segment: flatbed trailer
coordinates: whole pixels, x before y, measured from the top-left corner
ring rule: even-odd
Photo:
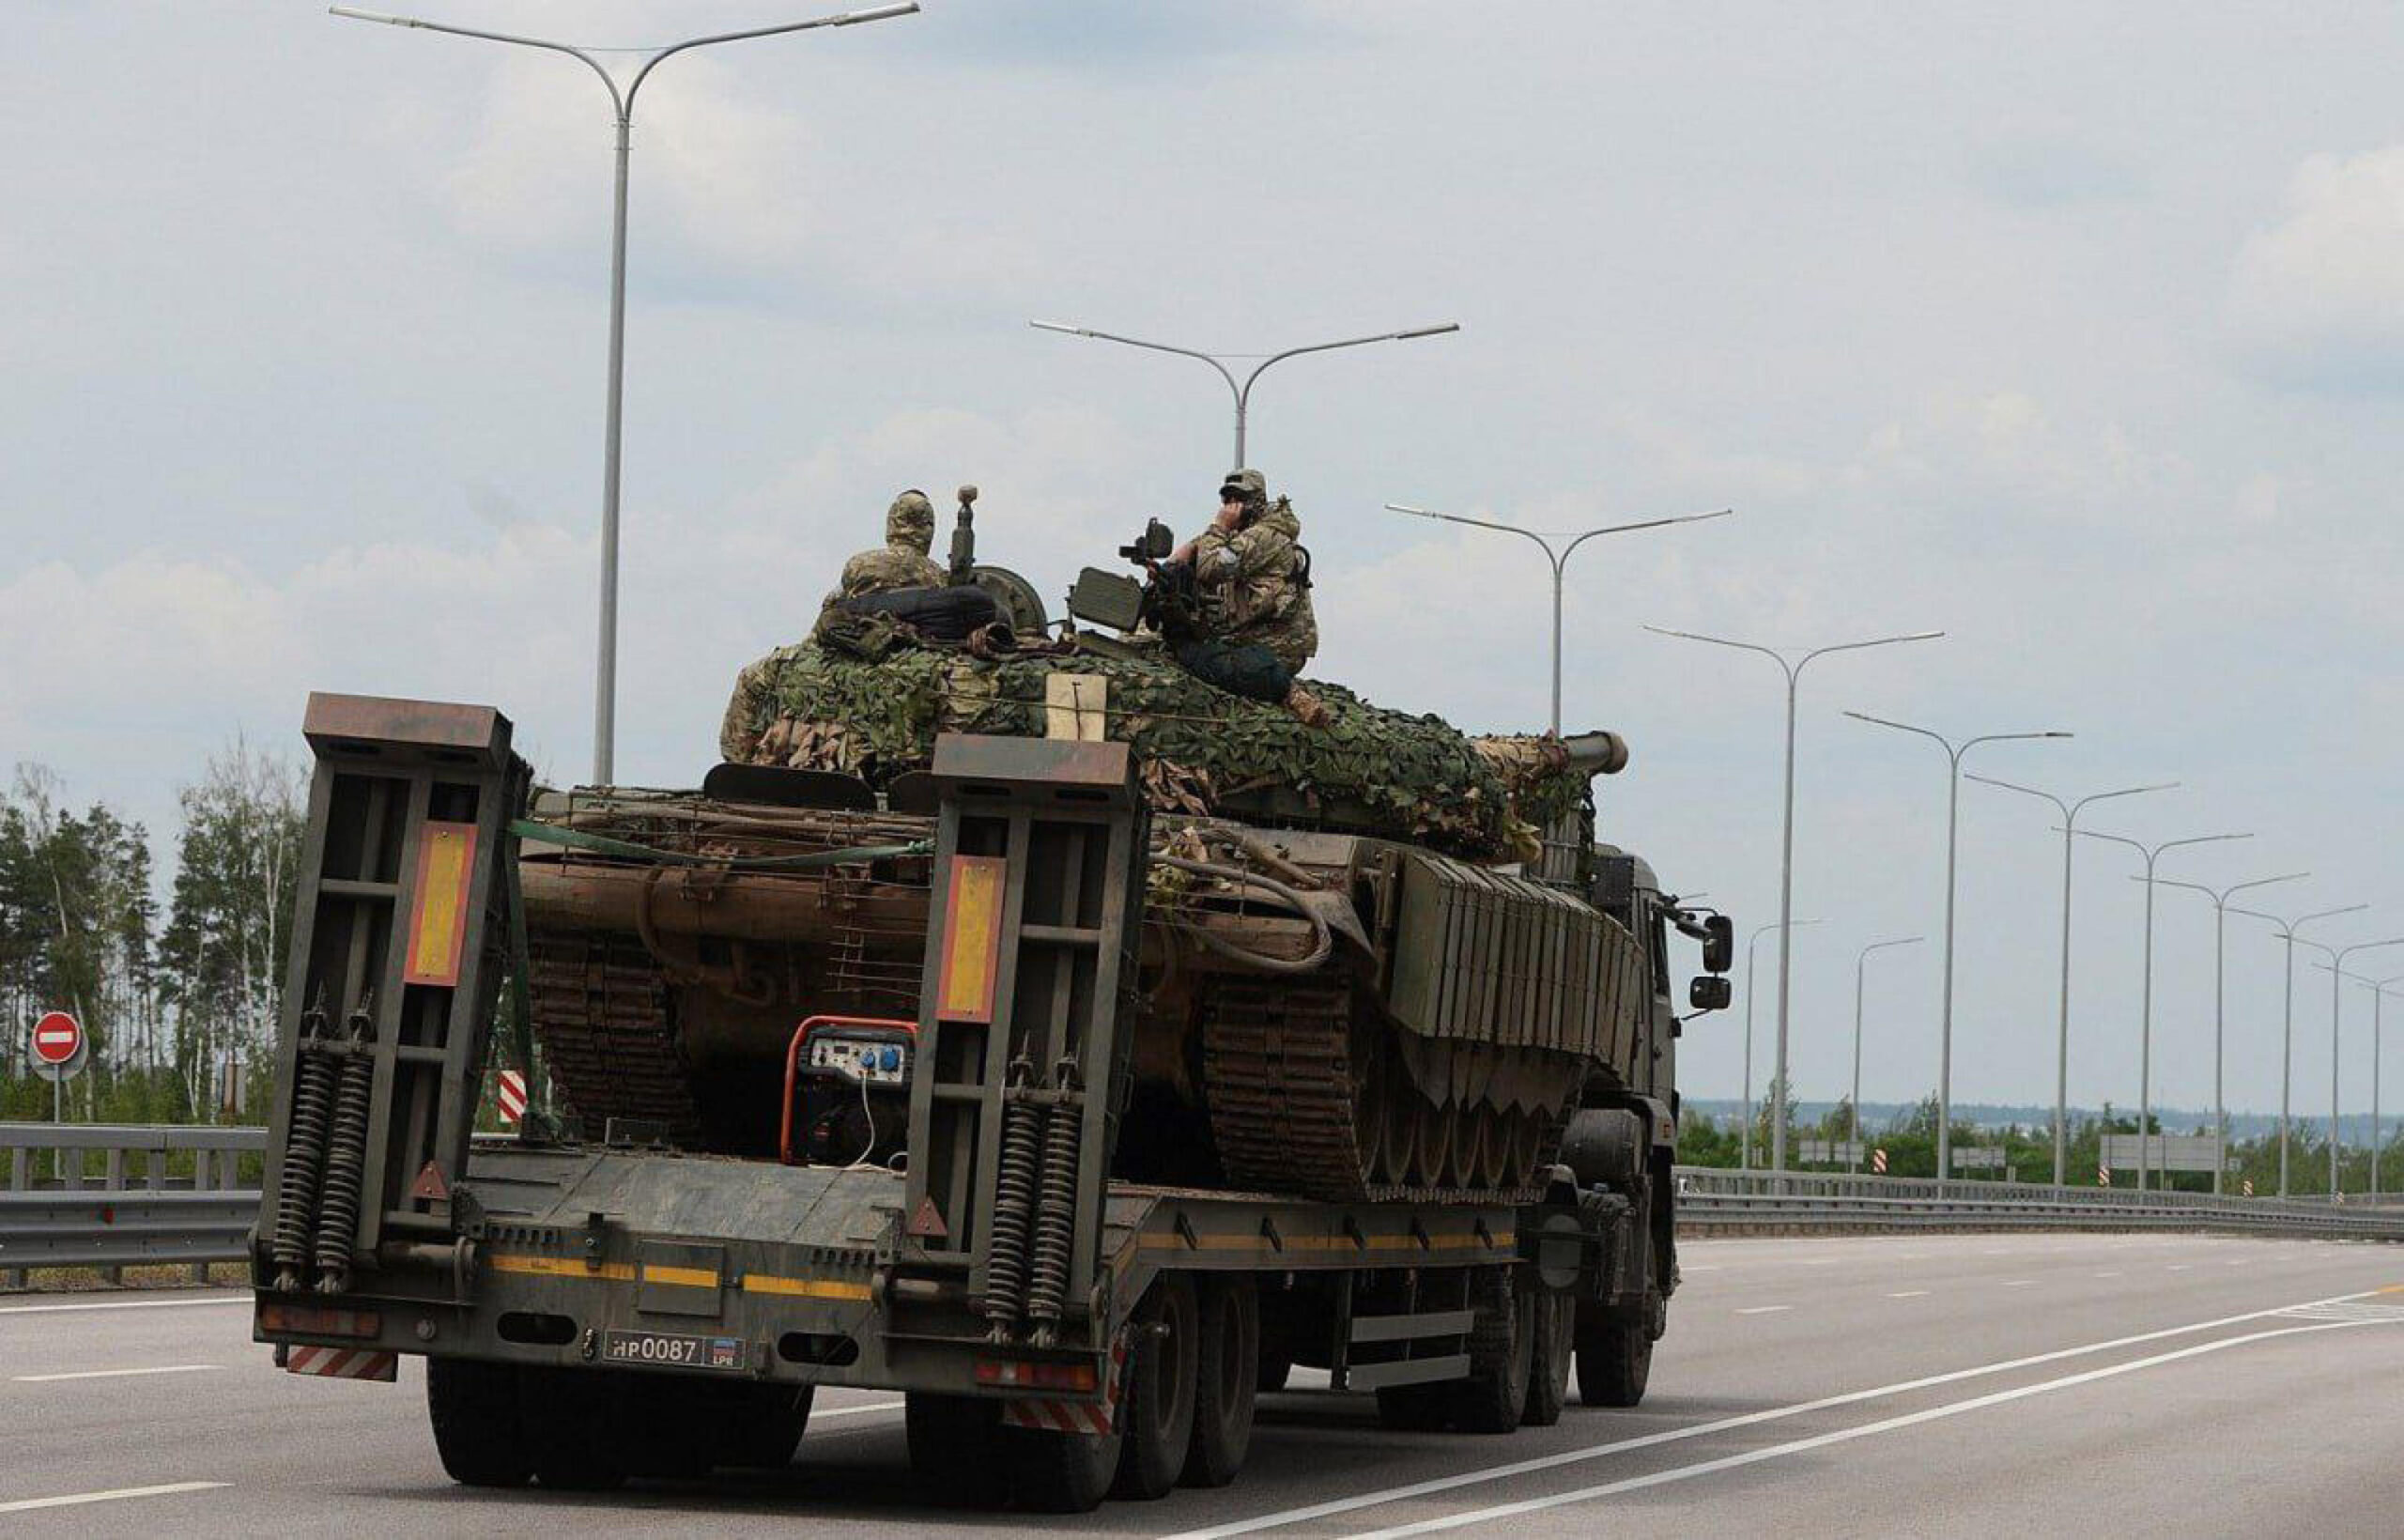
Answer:
[[[254,1269],[254,1333],[293,1372],[392,1381],[403,1353],[427,1357],[430,1416],[445,1469],[466,1483],[578,1487],[790,1459],[819,1385],[903,1392],[912,1458],[947,1495],[1063,1511],[1235,1479],[1250,1438],[1255,1397],[1298,1363],[1326,1369],[1335,1391],[1372,1392],[1392,1424],[1500,1433],[1559,1416],[1574,1369],[1588,1403],[1634,1404],[1674,1285],[1669,1107],[1649,1098],[1580,1113],[1538,1191],[1520,1201],[1327,1201],[1123,1181],[1109,1173],[1124,1080],[1145,814],[1121,745],[949,739],[937,754],[936,887],[910,1076],[907,1158],[814,1165],[690,1152],[639,1123],[572,1141],[530,1122],[518,1138],[471,1137],[483,1074],[494,1055],[529,1063],[522,1008],[499,1030],[501,977],[523,946],[513,828],[527,793],[505,718],[486,708],[313,696],[307,734],[316,756]],[[1060,1070],[1040,1087],[1009,1069],[1030,1053]]]

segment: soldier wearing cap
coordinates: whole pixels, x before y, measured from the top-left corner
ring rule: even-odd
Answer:
[[[852,556],[844,565],[838,589],[827,596],[826,604],[902,589],[943,586],[948,579],[945,568],[930,558],[936,514],[924,492],[912,488],[900,494],[887,508],[886,545]]]
[[[1171,558],[1193,563],[1196,584],[1205,596],[1212,635],[1232,646],[1261,645],[1289,672],[1299,674],[1317,652],[1318,636],[1310,593],[1308,553],[1299,545],[1300,524],[1287,499],[1269,500],[1265,477],[1255,469],[1232,470],[1220,487],[1221,507],[1210,526]]]

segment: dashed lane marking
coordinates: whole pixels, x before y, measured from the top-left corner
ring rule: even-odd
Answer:
[[[2358,1292],[2204,1320],[1932,1375],[1893,1383],[1657,1431],[1624,1439],[1257,1516],[1172,1536],[1170,1540],[1217,1540],[1583,1463],[1588,1461],[1948,1385],[2282,1316],[2288,1312],[2363,1300],[2376,1293],[2404,1292],[2404,1284],[2380,1290]]]
[[[201,1491],[224,1487],[226,1483],[203,1481],[169,1484],[4,1502],[0,1502],[0,1514],[86,1504],[113,1501]]]
[[[899,1399],[814,1410],[810,1419],[813,1423],[824,1419],[902,1409],[906,1406],[906,1402]]]
[[[1930,1294],[1931,1290],[1921,1289],[1892,1292],[1888,1297],[1891,1299],[1904,1299],[1925,1297]]]
[[[158,1308],[184,1308],[205,1306],[250,1305],[253,1301],[249,1294],[239,1296],[170,1300],[117,1301],[111,1301],[0,1306],[0,1315],[39,1314]]]
[[[193,1363],[155,1366],[13,1376],[16,1382],[36,1383],[213,1371],[224,1366],[212,1363]]]
[[[1782,1304],[1738,1308],[1734,1313],[1743,1316],[1747,1316],[1783,1312],[1791,1310],[1793,1306]]]
[[[2002,1280],[1999,1286],[2010,1287],[2032,1286],[2035,1281],[2026,1279]]]
[[[2209,1342],[1982,1395],[1782,1443],[1626,1478],[1568,1492],[1507,1503],[1354,1535],[1351,1540],[1389,1540],[1482,1524],[1622,1493],[1683,1481],[1917,1425],[2273,1338],[2348,1329],[2366,1323],[2342,1320],[2271,1329]]]

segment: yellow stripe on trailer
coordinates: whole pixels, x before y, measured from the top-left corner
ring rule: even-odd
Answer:
[[[617,1282],[635,1282],[638,1270],[631,1263],[606,1263],[593,1264],[578,1258],[519,1254],[497,1253],[485,1256],[484,1263],[494,1271],[536,1276],[558,1277]]]
[[[742,1276],[741,1288],[747,1293],[823,1299],[865,1302],[871,1300],[871,1292],[868,1285],[832,1280],[750,1273]]]

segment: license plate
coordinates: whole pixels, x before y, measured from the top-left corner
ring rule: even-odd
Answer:
[[[741,1372],[745,1367],[744,1339],[728,1336],[703,1336],[659,1332],[609,1331],[605,1336],[603,1361],[615,1364]]]

